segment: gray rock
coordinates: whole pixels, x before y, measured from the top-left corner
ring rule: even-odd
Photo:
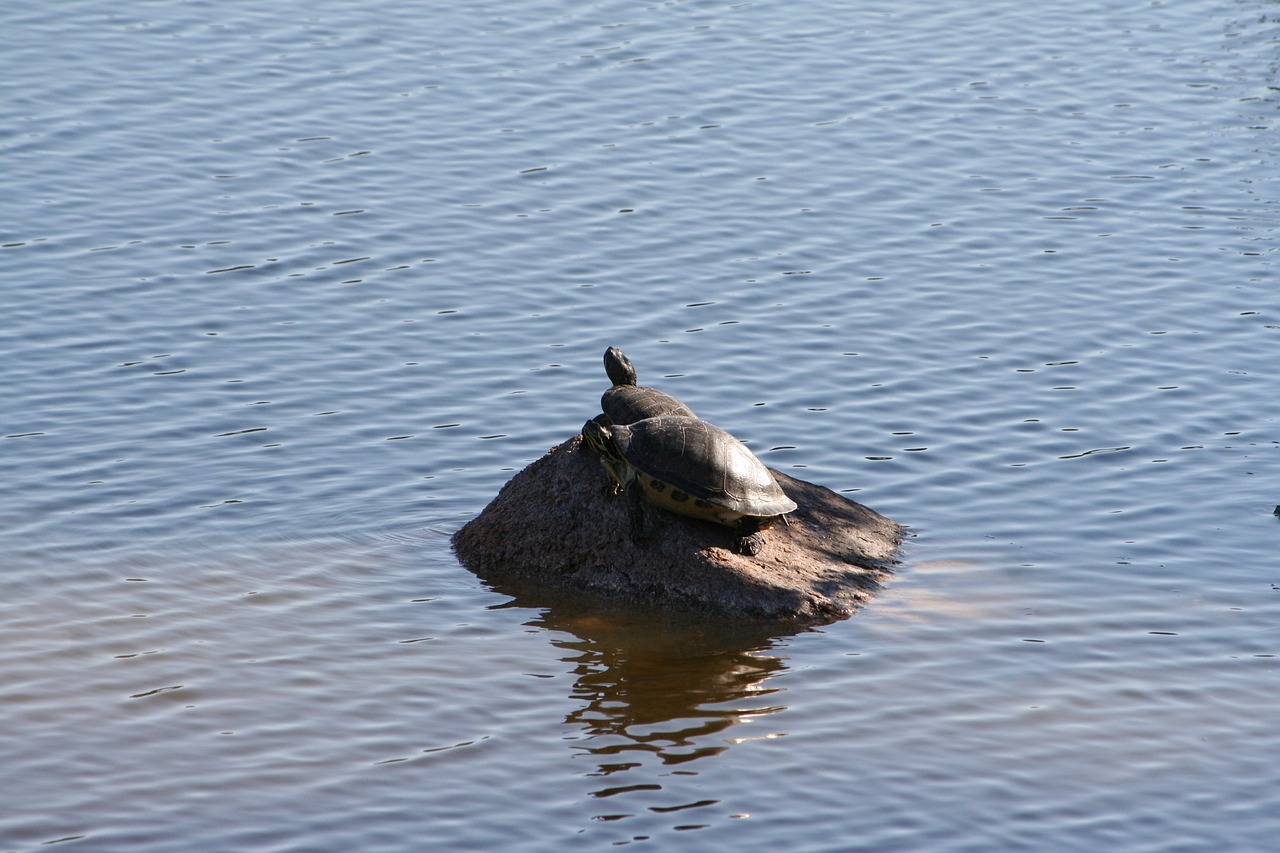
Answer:
[[[846,618],[873,596],[892,569],[904,531],[897,523],[826,488],[773,471],[784,491],[799,505],[787,520],[764,532],[765,547],[756,557],[734,553],[731,529],[646,506],[650,541],[643,547],[630,541],[625,500],[604,496],[610,480],[593,452],[576,435],[516,474],[482,512],[453,536],[453,547],[463,565],[496,587],[579,591],[613,600],[805,624],[820,624]]]

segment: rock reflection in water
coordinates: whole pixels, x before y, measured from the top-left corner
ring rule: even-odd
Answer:
[[[775,729],[732,738],[728,730],[787,709],[778,699],[784,689],[769,682],[788,668],[781,655],[770,653],[782,638],[796,631],[780,625],[736,624],[727,620],[616,607],[602,608],[598,600],[589,602],[543,593],[519,596],[501,607],[537,607],[541,613],[526,624],[555,632],[552,641],[575,678],[570,695],[578,706],[564,720],[579,732],[570,736],[577,756],[594,762],[587,776],[608,778],[608,783],[590,792],[597,798],[665,790],[653,781],[665,774],[656,768],[668,767],[667,777],[698,775],[690,763],[721,754],[738,742],[781,735]],[[659,813],[716,805],[715,800],[647,805],[646,812]],[[641,784],[628,784],[627,771],[648,767]],[[601,815],[600,820],[619,819],[627,815]]]

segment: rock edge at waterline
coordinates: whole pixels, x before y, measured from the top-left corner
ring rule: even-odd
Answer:
[[[610,480],[593,452],[576,436],[558,446],[514,476],[482,512],[453,536],[453,546],[462,564],[489,583],[584,591],[610,599],[751,617],[819,624],[846,618],[872,597],[890,572],[904,532],[899,524],[826,488],[769,469],[799,508],[764,533],[765,547],[756,557],[733,553],[734,532],[730,528],[669,513],[646,505],[650,541],[643,547],[630,541],[625,499],[604,497]]]

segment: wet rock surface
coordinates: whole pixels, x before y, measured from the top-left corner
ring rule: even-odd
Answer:
[[[753,557],[733,552],[734,533],[729,528],[677,515],[646,505],[649,540],[644,546],[631,542],[624,498],[605,497],[610,480],[594,453],[576,436],[554,448],[513,477],[482,513],[453,535],[454,550],[465,566],[492,585],[581,591],[609,599],[754,618],[818,624],[846,618],[871,598],[891,571],[904,531],[897,523],[826,488],[773,471],[780,486],[799,506],[787,519],[764,532],[765,548]]]

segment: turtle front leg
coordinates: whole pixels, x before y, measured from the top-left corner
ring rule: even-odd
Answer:
[[[618,482],[618,478],[615,470],[612,464],[601,456],[601,464],[609,475],[608,480],[601,489],[601,493],[605,500],[611,500],[622,494],[624,490],[622,485]]]
[[[643,502],[643,487],[637,478],[633,477],[623,490],[627,504],[630,537],[633,542],[641,546],[647,545],[648,539],[646,529]]]

